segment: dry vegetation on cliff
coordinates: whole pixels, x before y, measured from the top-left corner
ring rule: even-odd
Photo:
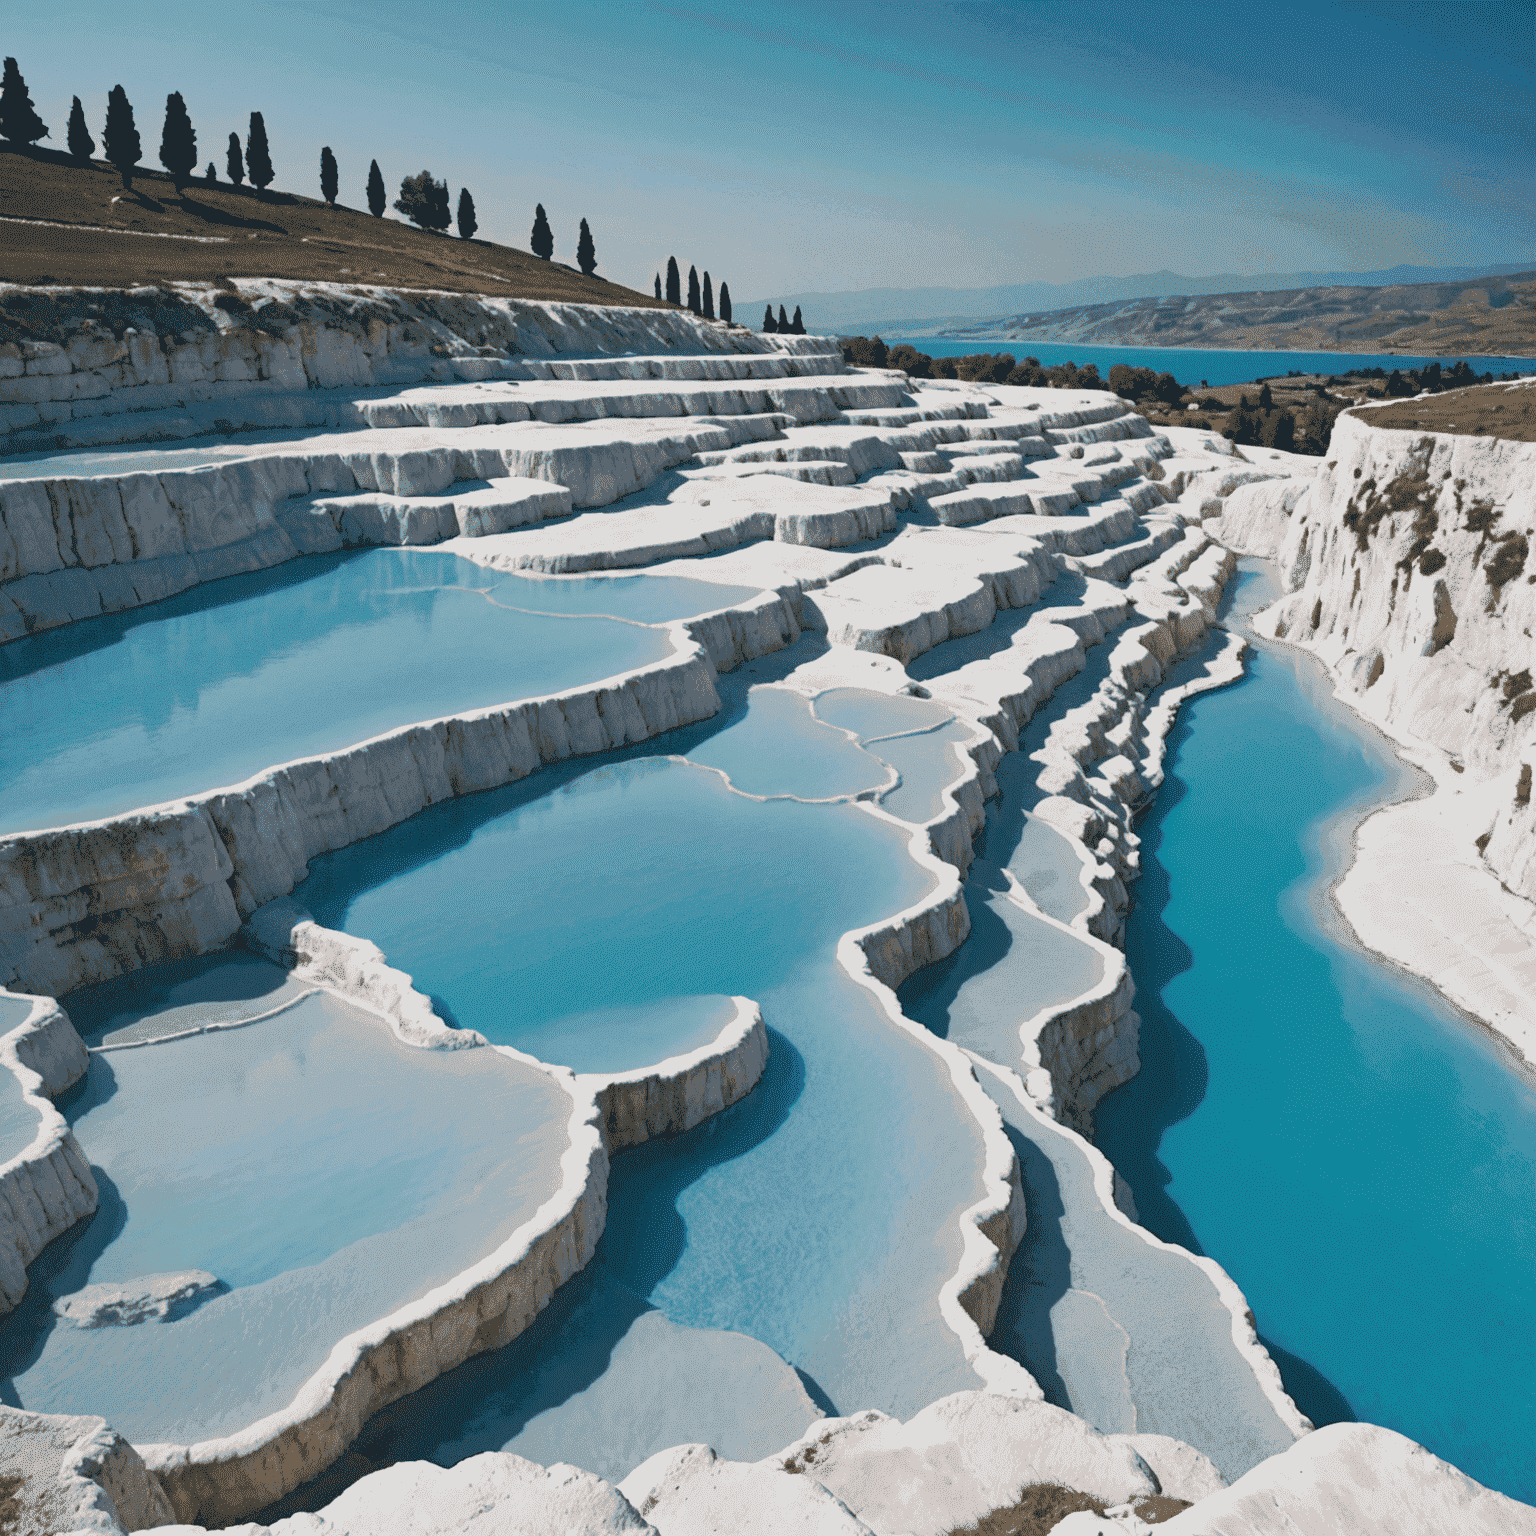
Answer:
[[[1501,383],[1445,392],[1423,398],[1404,400],[1360,412],[1362,420],[1372,427],[1489,437],[1528,442],[1536,441],[1536,386]]]
[[[81,166],[53,150],[0,148],[0,275],[6,282],[119,288],[235,277],[263,277],[479,293],[533,300],[662,308],[651,296],[487,240],[464,240],[294,194],[194,181],[178,196],[170,175],[138,168],[132,191],[124,193],[118,173],[103,161]]]

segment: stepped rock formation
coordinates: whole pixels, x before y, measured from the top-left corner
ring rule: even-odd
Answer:
[[[78,473],[56,459],[0,487],[0,638],[16,638],[143,605],[221,576],[355,545],[435,544],[495,572],[649,571],[743,584],[758,595],[671,626],[664,660],[554,696],[420,722],[181,801],[53,830],[0,834],[0,986],[49,995],[239,941],[288,965],[302,981],[365,1006],[408,1045],[479,1050],[482,1036],[446,1029],[429,1002],[374,944],[320,927],[287,898],[317,855],[369,838],[435,804],[706,721],[748,692],[741,669],[771,659],[773,683],[813,701],[839,688],[930,701],[949,716],[951,767],[924,819],[897,818],[866,793],[862,810],[904,824],[930,894],[888,921],[843,935],[837,960],[903,1034],[944,1063],[957,1100],[981,1128],[983,1197],[959,1215],[954,1274],[930,1303],[984,1391],[946,1396],[904,1424],[876,1411],[821,1422],[766,1462],[730,1462],[697,1445],[663,1449],[616,1487],[587,1473],[495,1452],[442,1469],[411,1461],[361,1479],[324,1510],[247,1532],[711,1530],[939,1533],[1008,1505],[1030,1482],[1072,1483],[1139,1526],[1138,1500],[1190,1501],[1175,1529],[1271,1531],[1337,1505],[1362,1532],[1418,1532],[1417,1513],[1454,1511],[1467,1531],[1522,1530],[1527,1513],[1386,1432],[1356,1426],[1309,1435],[1230,1277],[1135,1227],[1109,1165],[1086,1139],[1098,1099],[1139,1069],[1132,983],[1117,945],[1141,853],[1133,817],[1161,780],[1163,744],[1181,699],[1237,674],[1237,643],[1206,644],[1237,549],[1291,548],[1290,567],[1332,605],[1351,581],[1349,504],[1321,513],[1376,461],[1309,461],[1176,428],[1159,434],[1117,397],[850,372],[825,338],[753,335],[684,315],[240,282],[235,303],[190,287],[161,304],[174,329],[136,298],[49,294],[34,307],[39,338],[0,352],[0,402],[12,452],[148,444]],[[694,1125],[753,1089],[769,1045],[756,1005],[737,997],[735,1017],[708,1047],[603,1079],[557,1068],[573,1106],[568,1178],[524,1247],[345,1341],[288,1408],[224,1441],[147,1447],[104,1529],[241,1520],[338,1461],[377,1408],[516,1333],[589,1258],[603,1226],[609,1152]],[[1079,1289],[1099,1306],[1075,1367],[1117,1380],[1114,1428],[1050,1405],[1024,1365],[988,1345],[1028,1214],[1012,1136],[1034,1143],[1077,1205]],[[966,937],[985,906],[988,922],[1073,954],[1086,980],[1071,1002],[1023,1005],[1032,966],[966,969]],[[1361,688],[1455,647],[1420,551],[1411,600],[1388,601]],[[933,961],[957,956],[957,1016],[988,1027],[945,1039],[903,1015],[893,990]],[[1027,811],[1053,869],[988,865],[980,834]],[[1447,544],[1443,580],[1459,636],[1488,551]],[[1416,535],[1392,507],[1372,525],[1371,581],[1388,578]],[[1511,732],[1476,761],[1519,778],[1519,718],[1495,700],[1476,720]],[[0,1449],[33,1433],[37,1416],[3,1410]],[[1178,1360],[1179,1391],[1150,1391],[1148,1376]],[[1496,471],[1469,466],[1464,491],[1490,495]],[[47,1469],[26,1462],[27,1486],[54,1497]],[[288,430],[286,441],[225,441],[256,428]],[[89,1208],[79,1200],[56,1214],[59,1231]],[[1371,1486],[1378,1461],[1399,1484]]]

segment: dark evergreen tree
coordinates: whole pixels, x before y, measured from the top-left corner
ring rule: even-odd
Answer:
[[[720,289],[720,318],[729,325],[732,321],[732,310],[728,284],[722,282]]]
[[[777,325],[776,330],[781,333],[788,333],[790,329],[790,324],[784,307],[781,305],[778,310]]]
[[[1272,392],[1267,381],[1262,383],[1258,403],[1260,409],[1266,412],[1273,408]]]
[[[681,304],[681,286],[679,270],[675,258],[669,255],[666,280],[666,300],[673,304]]]
[[[655,274],[654,287],[654,295],[657,301],[661,301],[662,297],[661,277],[659,271]]]
[[[75,95],[68,123],[67,140],[69,152],[79,163],[84,164],[89,162],[95,150],[95,142],[88,131],[79,97]]]
[[[245,177],[244,164],[240,140],[237,133],[231,132],[229,136],[227,158],[227,174],[231,183],[236,186],[243,184]]]
[[[374,217],[382,217],[386,209],[387,195],[382,175],[375,159],[371,163],[367,186],[367,198],[370,211]]]
[[[166,113],[159,155],[160,162],[171,174],[178,194],[190,177],[197,160],[196,136],[180,92],[168,94],[166,105]]]
[[[538,204],[531,236],[530,249],[534,254],[542,259],[548,260],[552,258],[554,246],[554,239],[542,204]]]
[[[399,197],[394,204],[395,209],[423,229],[446,229],[451,221],[448,208],[448,196],[446,182],[436,182],[429,170],[424,169],[420,174],[402,179]]]
[[[217,185],[217,172],[214,164],[211,160],[207,165],[204,177],[205,183],[209,185]]]
[[[109,92],[107,116],[103,139],[105,158],[119,170],[125,190],[131,188],[133,171],[141,157],[141,145],[134,121],[133,110],[121,85],[117,85]]]
[[[806,333],[801,313],[801,309],[797,305],[790,327],[791,333],[802,335]]]
[[[0,136],[10,143],[30,145],[38,140],[49,136],[49,131],[36,112],[15,58],[5,58],[3,68],[3,76],[0,80]]]
[[[595,251],[595,244],[586,219],[581,218],[577,248],[577,263],[583,274],[590,277],[595,271],[597,263]]]
[[[320,182],[323,200],[330,206],[334,207],[339,187],[338,165],[331,149],[327,146],[322,148],[320,158]]]
[[[251,183],[257,190],[259,196],[275,177],[263,118],[261,112],[252,112],[246,146],[246,169]]]
[[[690,266],[688,286],[687,309],[696,314],[700,313],[701,305],[701,297],[699,281],[696,267]]]
[[[765,333],[774,333],[777,329],[777,325],[775,321],[771,304],[765,307],[765,314],[762,329]]]
[[[713,293],[710,275],[707,270],[703,273],[702,288],[702,313],[705,318],[715,319]]]
[[[466,240],[472,239],[478,226],[474,202],[469,189],[463,187],[460,194],[457,211],[457,225],[460,238]]]

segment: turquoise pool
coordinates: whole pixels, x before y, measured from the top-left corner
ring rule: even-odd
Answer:
[[[413,722],[561,691],[662,659],[672,651],[664,623],[743,601],[757,589],[666,577],[539,578],[493,572],[453,554],[406,549],[380,549],[298,560],[270,571],[220,580],[130,613],[86,621],[0,647],[0,831],[27,830],[95,819],[240,782],[272,765],[343,748]]]

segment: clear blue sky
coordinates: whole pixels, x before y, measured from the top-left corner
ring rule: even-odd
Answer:
[[[881,286],[986,285],[1172,269],[1189,275],[1524,261],[1536,254],[1536,0],[1392,0],[1388,3],[966,4],[694,3],[251,0],[242,4],[90,0],[24,5],[8,5],[0,50],[15,56],[61,149],[71,94],[79,93],[98,139],[108,88],[121,81],[136,109],[147,162],[155,165],[166,93],[183,91],[206,162],[260,108],[269,128],[279,188],[318,195],[318,149],[329,143],[341,163],[342,201],[361,207],[368,160],[377,156],[393,195],[402,175],[424,167],[475,194],[482,235],[526,248],[536,200],[548,209],[560,259],[573,262],[577,220],[590,219],[603,276],[642,287],[670,252],[728,281],[737,296]]]

